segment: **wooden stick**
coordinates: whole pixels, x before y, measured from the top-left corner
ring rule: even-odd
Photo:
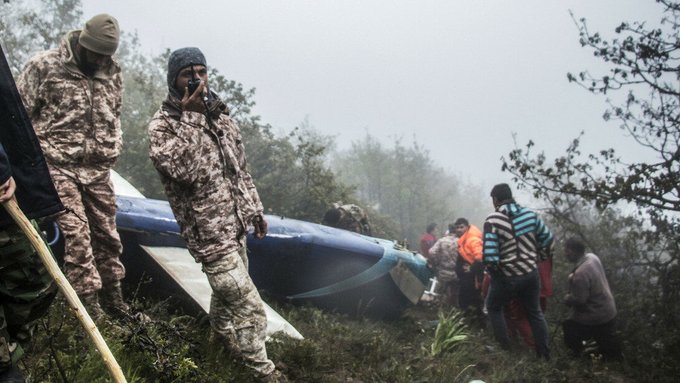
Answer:
[[[120,383],[127,383],[126,379],[121,369],[95,324],[89,315],[73,288],[63,274],[43,240],[34,227],[23,213],[19,207],[15,197],[14,196],[9,200],[2,203],[4,207],[28,238],[40,257],[47,270],[53,278],[69,304],[91,338],[101,355],[115,382]]]

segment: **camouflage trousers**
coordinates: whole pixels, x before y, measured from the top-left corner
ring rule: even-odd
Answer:
[[[38,319],[45,315],[57,291],[56,286],[27,238],[16,225],[0,229],[0,371],[6,370],[11,364],[16,362],[23,354],[22,344],[26,344],[31,338]]]
[[[243,358],[246,366],[253,371],[254,376],[261,379],[270,375],[275,369],[273,362],[268,359],[265,344],[267,320],[262,300],[248,273],[246,247],[239,250],[228,254],[224,257],[215,261],[203,264],[203,270],[207,277],[213,291],[211,296],[210,315],[211,325],[213,329],[226,343],[227,348]]]
[[[439,286],[437,287],[437,291],[440,295],[439,299],[440,303],[445,306],[452,307],[458,307],[458,297],[459,291],[458,280],[448,281],[440,282]]]
[[[120,260],[122,246],[115,222],[116,206],[115,194],[109,176],[85,184],[58,171],[51,171],[52,178],[62,202],[69,212],[58,217],[57,222],[64,237],[65,247],[63,272],[78,295],[85,295],[97,292],[102,288],[102,284],[107,285],[125,278],[125,269]]]

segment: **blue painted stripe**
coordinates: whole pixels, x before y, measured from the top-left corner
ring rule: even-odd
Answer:
[[[313,290],[286,297],[290,299],[315,298],[339,293],[351,289],[360,287],[368,283],[385,276],[389,276],[390,270],[395,267],[402,257],[401,252],[385,246],[382,258],[374,265],[360,273],[348,278],[333,284]],[[427,281],[432,276],[423,274],[420,270],[409,267],[410,272],[420,280],[425,286]],[[393,244],[389,243],[390,247]],[[424,270],[427,267],[423,266]]]
[[[331,285],[326,286],[321,288],[287,297],[289,299],[314,298],[334,294],[362,286],[368,283],[384,276],[397,264],[397,260],[394,258],[383,257],[380,261],[364,271],[358,274]]]

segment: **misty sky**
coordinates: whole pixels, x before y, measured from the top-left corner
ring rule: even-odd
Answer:
[[[307,119],[318,132],[335,136],[340,149],[370,133],[389,146],[399,136],[406,145],[414,139],[428,149],[436,163],[486,188],[499,181],[508,182],[511,176],[500,171],[500,158],[513,148],[513,132],[521,145],[532,139],[550,155],[563,152],[569,141],[585,129],[585,147],[593,150],[612,146],[625,153],[640,155],[613,123],[605,123],[601,117],[606,107],[604,96],[595,96],[567,81],[566,73],[589,69],[594,73],[602,73],[603,65],[578,43],[578,31],[568,12],[589,20],[590,30],[614,37],[613,29],[622,21],[645,20],[657,24],[662,10],[653,0],[625,0],[571,1],[547,0],[498,1],[483,0],[403,1],[391,0],[219,1],[129,0],[106,1],[83,0],[84,19],[105,11],[117,17],[123,31],[138,32],[144,52],[156,54],[186,46],[198,46],[205,53],[208,63],[226,76],[256,89],[256,113],[279,132],[287,132]]]

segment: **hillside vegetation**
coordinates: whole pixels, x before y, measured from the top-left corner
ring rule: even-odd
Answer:
[[[613,147],[590,154],[581,152],[582,134],[570,142],[565,153],[545,153],[531,141],[507,154],[500,165],[515,178],[517,188],[534,194],[541,213],[558,240],[554,271],[555,295],[549,300],[547,314],[551,338],[552,360],[543,363],[518,343],[511,353],[499,351],[484,323],[470,322],[455,327],[456,342],[437,338],[435,321],[446,322],[457,314],[422,304],[411,309],[399,320],[384,323],[357,315],[348,316],[280,302],[269,302],[306,336],[304,342],[275,337],[269,344],[270,355],[295,382],[468,382],[473,379],[494,382],[676,382],[680,373],[680,200],[680,3],[658,0],[659,20],[624,21],[608,36],[589,30],[585,19],[574,17],[576,39],[609,69],[599,76],[586,71],[567,75],[567,80],[603,98],[605,117],[657,160],[654,164],[621,158]],[[210,87],[225,100],[243,132],[251,172],[268,213],[317,222],[333,201],[354,202],[367,208],[376,236],[414,243],[429,222],[438,222],[440,229],[460,215],[479,225],[491,205],[486,193],[433,162],[420,142],[382,144],[369,134],[358,139],[350,149],[336,150],[333,138],[321,135],[305,120],[297,129],[282,135],[252,112],[256,92],[220,74],[219,68],[210,68]],[[144,323],[134,320],[101,323],[102,331],[131,382],[248,382],[249,377],[211,337],[207,318],[177,303],[180,297],[151,297],[149,285],[127,280],[126,293],[154,320]],[[561,239],[576,235],[601,259],[617,303],[619,328],[625,356],[621,362],[604,362],[594,353],[572,359],[563,347],[560,323],[566,315],[561,299],[571,266],[563,258]],[[137,36],[126,32],[118,55],[124,71],[124,153],[115,168],[149,197],[165,198],[157,176],[148,158],[147,124],[165,96],[165,66],[169,52],[153,57],[142,53]],[[39,327],[24,364],[33,382],[106,382],[109,378],[101,360],[63,302],[57,300]],[[0,38],[16,73],[34,52],[54,46],[65,32],[83,24],[80,0],[38,0],[6,2],[0,6]]]
[[[315,308],[269,302],[305,336],[304,340],[293,340],[284,336],[276,336],[268,342],[269,355],[293,382],[323,382],[327,383],[356,382],[437,382],[458,383],[478,379],[488,382],[672,382],[676,377],[663,369],[652,371],[637,368],[628,360],[618,363],[604,363],[595,355],[584,355],[576,360],[567,356],[567,350],[560,345],[556,316],[548,315],[553,344],[553,358],[550,362],[541,361],[526,347],[518,343],[513,345],[513,352],[505,352],[497,348],[484,324],[466,322],[467,340],[456,344],[452,349],[433,355],[432,350],[439,310],[434,306],[420,305],[407,310],[401,319],[389,322],[325,312]],[[129,382],[251,382],[251,377],[219,344],[211,339],[208,318],[179,312],[169,313],[168,307],[176,307],[171,300],[163,302],[150,302],[142,299],[135,304],[149,305],[144,311],[154,319],[146,324],[133,320],[103,323],[100,327]],[[63,302],[59,302],[52,308],[50,317],[42,321],[38,335],[23,364],[30,373],[29,381],[82,383],[109,382],[108,372],[102,361]],[[626,342],[629,351],[635,353],[630,342]]]

